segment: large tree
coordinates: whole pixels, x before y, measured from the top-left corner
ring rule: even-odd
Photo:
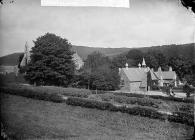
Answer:
[[[78,82],[80,86],[85,87],[92,89],[105,90],[113,90],[117,89],[119,84],[119,80],[118,69],[115,69],[111,67],[112,65],[111,61],[109,58],[98,52],[93,52],[92,54],[88,55],[83,68],[83,73],[80,75],[79,82]]]
[[[71,45],[68,41],[67,39],[64,39],[60,37],[50,33],[46,33],[46,34],[40,37],[39,36],[35,42],[34,40],[34,47],[32,48],[31,55],[31,61],[28,65],[25,78],[31,83],[35,83],[38,85],[51,85],[64,86],[68,86],[71,82],[73,78],[74,74],[75,67],[74,63],[72,59],[73,52],[71,50]]]
[[[142,52],[142,51],[135,49],[131,50],[127,53],[127,55],[126,56],[128,60],[131,60],[131,64],[130,62],[129,65],[136,66],[138,66],[139,63],[141,63],[144,55]],[[135,61],[132,61],[133,60]]]
[[[182,56],[177,56],[179,57],[170,57],[168,63],[171,67],[172,65],[173,70],[175,70],[180,80],[181,80],[187,76],[187,78],[190,74],[191,77],[193,75],[192,66],[192,62],[186,58]],[[185,80],[190,79],[188,78]]]

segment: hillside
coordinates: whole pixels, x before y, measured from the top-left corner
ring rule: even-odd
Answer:
[[[17,65],[18,63],[19,56],[23,53],[14,53],[12,54],[1,57],[0,58],[0,65],[11,66]]]
[[[132,49],[137,49],[143,51],[141,52],[154,51],[160,51],[168,57],[173,56],[177,56],[182,55],[190,59],[195,61],[195,43],[189,43],[191,44],[187,44],[175,45],[176,44],[170,45],[154,46],[150,47],[134,48],[100,48],[81,46],[73,46],[73,50],[77,52],[79,56],[85,60],[89,54],[90,54],[95,51],[97,51],[104,54],[105,55],[111,57],[113,57],[120,54],[125,53]],[[16,65],[20,54],[23,54],[21,53],[14,53],[9,55],[1,57],[0,58],[0,65]]]

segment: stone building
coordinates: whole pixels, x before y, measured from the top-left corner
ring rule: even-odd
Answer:
[[[174,82],[176,87],[177,85],[176,81],[177,77],[177,76],[174,70],[173,72],[171,67],[170,66],[169,71],[162,71],[160,67],[159,67],[158,71],[154,72],[152,68],[151,70],[148,66],[147,68],[146,65],[144,58],[143,57],[142,66],[139,62],[138,67],[128,67],[128,65],[126,62],[125,68],[119,68],[120,84],[121,90],[129,91],[131,92],[142,91],[146,91],[151,89],[151,87],[156,86],[161,87],[169,85],[172,82]]]

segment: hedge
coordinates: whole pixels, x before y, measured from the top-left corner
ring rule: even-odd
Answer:
[[[127,113],[133,115],[137,115],[145,117],[149,117],[150,118],[163,120],[168,119],[168,121],[173,122],[175,122],[185,124],[192,126],[194,125],[194,118],[193,114],[188,114],[180,112],[174,112],[173,115],[170,115],[162,114],[159,112],[153,109],[144,107],[135,107],[129,108],[125,106],[115,106],[112,104],[111,103],[98,101],[81,98],[71,97],[67,99],[66,104],[75,106],[79,106],[89,108],[93,108],[103,110],[107,110],[116,112],[117,111],[124,113]]]
[[[132,93],[114,93],[112,94],[119,96],[117,95],[121,96],[122,94],[122,96],[133,97],[142,98],[147,97],[155,99],[160,99],[170,101],[174,101],[188,103],[194,103],[194,99],[190,98],[186,98],[182,99],[184,98],[173,97],[169,97],[157,95],[147,95]]]
[[[160,99],[170,101],[182,102],[187,103],[194,103],[194,99],[192,98],[183,98],[173,97],[169,97],[157,95],[151,95],[148,97],[155,99]]]
[[[149,95],[138,94],[134,93],[124,93],[120,92],[116,92],[112,94],[118,96],[123,96],[132,97],[143,98]]]
[[[8,85],[1,88],[7,88],[15,90],[21,89],[19,90],[24,90],[42,94],[44,93],[53,94],[53,93],[61,95],[68,96],[77,97],[86,98],[90,95],[92,94],[90,90],[86,89],[71,88],[67,88],[52,86],[29,86],[13,84],[9,84],[11,85]]]
[[[180,104],[182,105],[178,105],[178,109],[180,112],[193,113],[194,111],[194,104]]]
[[[194,116],[193,112],[192,114],[181,112],[173,112],[173,115],[169,115],[168,117],[168,121],[172,122],[176,122],[186,124],[192,126],[194,126]]]
[[[62,88],[62,94],[66,96],[79,97],[83,98],[87,98],[88,96],[92,94],[92,92],[90,90],[86,89],[72,88]]]
[[[14,95],[19,95],[25,97],[36,99],[41,100],[50,101],[59,103],[64,102],[64,101],[60,95],[58,94],[53,93],[49,94],[45,92],[43,93],[35,91],[29,89],[15,88],[14,89],[10,87],[1,87],[0,90],[2,93],[6,93]]]
[[[124,106],[114,106],[113,104],[106,102],[97,101],[93,100],[79,98],[73,97],[71,97],[67,99],[66,103],[69,105],[79,106],[89,108],[94,108],[102,110],[119,111],[125,113],[131,114],[134,115],[138,115],[151,118],[160,119],[164,119],[164,118],[161,113],[158,112],[153,109],[145,108],[141,107],[143,108],[138,107],[128,108]]]
[[[126,104],[137,104],[142,106],[146,106],[158,108],[159,101],[156,101],[152,99],[146,98],[140,98],[130,97],[132,98],[128,97],[120,96],[116,96],[111,94],[107,95],[109,94],[102,94],[104,95],[99,95],[102,99],[104,101],[109,101],[114,100],[116,102]]]

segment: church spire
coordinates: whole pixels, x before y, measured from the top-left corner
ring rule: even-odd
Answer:
[[[30,54],[28,44],[26,40],[24,51],[24,55],[22,60],[20,64],[20,66],[26,66],[30,61]]]
[[[146,67],[145,59],[143,57],[142,66],[142,67]]]

